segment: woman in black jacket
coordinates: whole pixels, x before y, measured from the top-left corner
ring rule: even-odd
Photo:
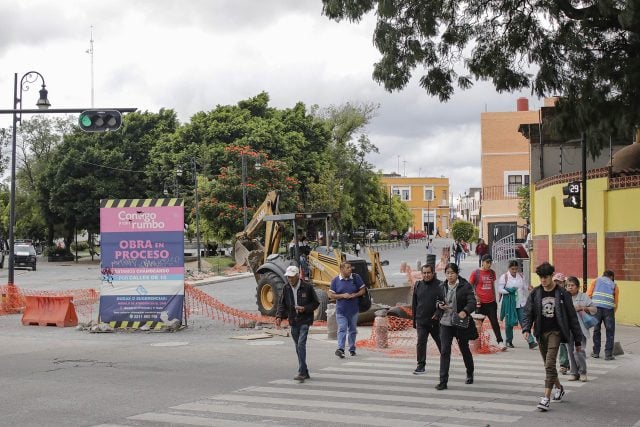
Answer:
[[[446,280],[441,286],[441,302],[437,305],[441,313],[440,324],[441,355],[440,360],[440,381],[435,389],[440,390],[447,389],[449,374],[452,341],[455,336],[462,355],[466,370],[466,384],[473,384],[474,363],[472,354],[469,347],[469,340],[478,339],[478,333],[474,322],[469,315],[475,310],[476,302],[472,286],[464,278],[460,277],[458,265],[450,262],[445,269]],[[467,327],[455,326],[457,319],[467,320]]]

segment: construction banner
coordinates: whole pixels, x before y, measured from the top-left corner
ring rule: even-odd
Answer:
[[[182,323],[184,296],[184,211],[182,199],[116,199],[112,200],[101,200],[100,216],[101,238],[101,266],[102,280],[99,311],[100,321],[140,325],[150,322],[168,322],[177,319]]]

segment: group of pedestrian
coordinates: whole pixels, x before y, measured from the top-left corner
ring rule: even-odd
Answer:
[[[417,375],[426,373],[427,343],[430,335],[440,352],[438,390],[446,390],[448,385],[452,343],[455,337],[461,353],[466,371],[465,384],[474,384],[474,362],[469,342],[478,338],[478,331],[472,313],[488,317],[501,349],[513,348],[513,327],[519,324],[530,349],[539,348],[545,371],[544,393],[537,405],[538,410],[549,411],[551,401],[561,401],[565,392],[558,375],[557,362],[560,347],[567,346],[569,381],[587,381],[586,344],[589,326],[595,322],[592,357],[599,357],[601,341],[600,326],[604,322],[606,331],[605,360],[612,360],[618,290],[612,272],[608,270],[592,283],[587,294],[581,292],[578,278],[555,273],[555,267],[545,261],[535,269],[541,285],[534,288],[528,286],[516,260],[509,262],[508,271],[497,279],[491,267],[491,255],[485,254],[481,260],[481,268],[472,273],[469,281],[460,276],[459,266],[455,263],[446,264],[444,282],[437,278],[434,266],[425,264],[421,269],[422,279],[415,283],[412,301],[412,322],[417,334],[416,354],[417,366],[413,373]],[[283,318],[288,319],[298,358],[298,372],[294,379],[300,382],[310,378],[306,360],[306,340],[319,302],[313,285],[300,277],[299,268],[290,265],[285,272],[287,280],[278,303],[275,326],[280,329]],[[328,294],[331,299],[336,300],[337,340],[336,357],[345,358],[345,344],[351,356],[356,356],[356,344],[358,311],[358,298],[364,294],[366,287],[361,277],[353,272],[350,262],[341,262],[339,275],[332,280]],[[505,321],[506,345],[503,341],[497,317],[496,280],[501,298],[501,319]],[[589,321],[590,315],[596,319]]]
[[[310,378],[308,367],[306,363],[306,345],[309,329],[314,319],[314,312],[319,306],[319,301],[314,288],[310,282],[300,277],[300,270],[294,265],[287,267],[285,274],[287,281],[282,291],[277,307],[275,324],[277,329],[281,328],[282,319],[288,319],[298,359],[298,372],[293,379],[302,382]],[[341,262],[340,267],[340,273],[332,280],[328,294],[330,299],[336,300],[336,318],[338,326],[337,337],[338,347],[334,353],[340,358],[345,358],[345,345],[348,344],[349,354],[354,357],[356,353],[357,321],[359,312],[358,299],[365,293],[366,287],[362,278],[357,274],[352,272],[352,265],[348,262]]]

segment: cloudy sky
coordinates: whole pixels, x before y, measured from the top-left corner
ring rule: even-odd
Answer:
[[[37,70],[45,77],[51,103],[56,108],[82,108],[91,104],[90,30],[93,25],[95,106],[133,107],[155,112],[164,107],[174,109],[182,122],[187,122],[195,112],[212,110],[217,105],[233,104],[264,91],[270,93],[272,107],[287,108],[300,101],[308,105],[330,106],[346,103],[372,102],[381,106],[366,131],[381,152],[368,158],[378,169],[414,176],[449,176],[454,196],[480,184],[480,112],[513,111],[520,93],[497,94],[491,85],[479,82],[472,90],[457,91],[452,100],[444,104],[426,94],[413,79],[402,92],[389,93],[371,79],[372,67],[380,55],[371,43],[375,20],[373,15],[357,24],[331,21],[321,15],[322,0],[113,0],[106,2],[70,0],[21,0],[0,2],[0,108],[12,109],[13,77],[31,70]],[[32,108],[37,98],[37,86],[24,93],[24,108]],[[10,116],[0,117],[0,127],[10,126]],[[539,108],[539,100],[530,99],[530,109]]]

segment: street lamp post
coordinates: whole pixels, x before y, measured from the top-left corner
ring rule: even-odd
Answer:
[[[197,258],[198,272],[202,271],[201,266],[201,261],[200,238],[200,227],[199,208],[198,193],[197,170],[197,163],[193,156],[190,160],[193,171],[194,181],[194,199],[196,215],[196,232],[197,254]]]
[[[38,71],[30,71],[23,75],[18,86],[18,73],[14,74],[13,130],[12,141],[11,171],[10,182],[10,207],[9,230],[9,252],[8,275],[8,286],[14,286],[14,280],[15,260],[14,256],[15,236],[15,224],[16,220],[15,203],[16,181],[16,153],[17,123],[22,119],[22,97],[23,91],[28,91],[31,84],[36,82],[38,78],[42,80],[42,88],[39,92],[39,98],[36,105],[39,109],[46,109],[50,107],[45,81],[43,76]],[[18,88],[19,86],[19,97],[18,94]]]
[[[246,187],[247,171],[246,155],[243,151],[241,154],[241,169],[242,189],[243,211],[243,222],[245,230],[248,224],[247,215],[247,191]]]

